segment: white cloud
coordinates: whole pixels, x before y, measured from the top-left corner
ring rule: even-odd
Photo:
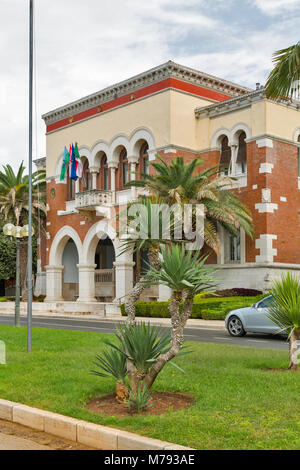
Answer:
[[[207,0],[152,0],[147,2],[138,0],[51,0],[39,0],[35,2],[37,91],[36,122],[37,136],[33,139],[35,156],[42,156],[45,152],[44,124],[40,118],[41,114],[171,59],[190,66],[253,87],[256,81],[263,81],[271,65],[271,52],[298,40],[298,17],[276,21],[277,16],[271,17],[271,25],[263,31],[256,28],[252,18],[248,25],[239,21],[243,16],[241,4],[248,5],[248,0],[238,1],[239,9],[235,7],[237,0],[214,0],[214,10],[207,8],[212,3]],[[1,65],[0,88],[0,164],[11,162],[16,167],[23,158],[27,162],[28,135],[28,3],[23,0],[0,0],[1,27],[0,32],[0,61]],[[256,4],[262,8],[268,1],[256,0]],[[279,11],[273,6],[283,2],[278,0],[272,2],[272,11]],[[257,17],[261,20],[261,13],[257,10]],[[285,0],[291,6],[292,0]]]
[[[285,11],[291,10],[296,7],[300,5],[300,1],[298,0],[255,0],[255,2],[256,6],[266,14],[269,15],[274,15],[279,14]]]

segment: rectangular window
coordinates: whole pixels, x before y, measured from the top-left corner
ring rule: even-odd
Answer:
[[[146,156],[143,160],[143,173],[148,175],[149,173],[149,158],[147,157]]]
[[[74,180],[70,178],[69,183],[69,198],[70,200],[74,200],[75,198],[75,180]]]
[[[129,180],[128,167],[128,162],[124,163],[123,164],[123,182],[124,186]]]
[[[241,260],[240,251],[240,233],[237,237],[231,236],[230,235],[229,242],[229,260],[232,262],[236,262]]]
[[[104,188],[102,189],[107,190],[108,190],[108,168],[104,168]]]
[[[90,172],[86,172],[86,189],[89,190],[90,190],[92,186],[91,183],[91,174]]]

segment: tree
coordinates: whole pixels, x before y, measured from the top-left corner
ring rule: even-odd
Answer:
[[[276,51],[273,55],[273,61],[275,65],[273,69],[270,73],[265,86],[267,96],[276,99],[280,98],[283,99],[299,98],[300,81],[300,41],[298,43],[287,48]]]
[[[110,348],[103,351],[101,355],[97,355],[95,364],[100,371],[92,371],[100,377],[113,376],[117,382],[116,391],[116,399],[121,402],[124,395],[130,396],[136,403],[143,399],[145,408],[148,402],[147,395],[158,375],[168,362],[178,368],[171,360],[180,353],[183,343],[183,331],[187,321],[191,317],[194,295],[210,289],[216,285],[215,270],[204,265],[206,258],[201,256],[200,250],[196,251],[187,251],[184,243],[170,245],[160,249],[161,261],[158,269],[150,265],[149,269],[142,282],[148,285],[160,283],[172,288],[172,295],[169,307],[171,318],[171,332],[163,332],[160,328],[144,323],[132,323],[128,325],[122,325],[118,327],[114,342],[106,341],[106,345]],[[127,391],[125,380],[128,376],[131,392]]]
[[[270,292],[274,299],[269,308],[267,316],[277,325],[281,328],[282,332],[287,332],[290,344],[290,358],[289,369],[294,371],[298,370],[297,347],[297,343],[300,339],[300,279],[288,272],[286,275],[282,275],[281,280],[275,280],[272,288]]]
[[[0,234],[0,280],[9,280],[15,276],[16,266],[16,254],[15,243],[2,233],[2,228]]]
[[[0,217],[3,222],[9,222],[15,225],[26,225],[28,222],[28,207],[29,179],[28,175],[24,175],[25,168],[22,161],[16,174],[10,165],[4,165],[2,171],[0,171]],[[32,218],[33,226],[37,229],[39,225],[42,226],[41,222],[44,218],[46,214],[45,185],[45,170],[38,170],[32,174]],[[26,283],[27,249],[27,243],[22,243],[20,251],[21,281],[23,301],[27,294]]]
[[[202,172],[196,171],[203,162],[196,158],[190,163],[186,163],[182,157],[172,160],[169,165],[157,156],[158,161],[151,164],[155,171],[154,175],[139,173],[140,179],[133,180],[127,183],[127,186],[134,186],[142,188],[150,194],[149,198],[142,197],[131,205],[142,204],[148,207],[143,225],[146,231],[151,234],[151,221],[152,201],[158,205],[167,204],[171,206],[177,203],[183,208],[185,204],[202,204],[204,208],[204,230],[203,237],[206,244],[218,253],[220,243],[217,231],[217,225],[220,224],[227,231],[233,235],[237,235],[239,228],[243,228],[248,235],[253,236],[253,229],[252,218],[248,209],[228,187],[232,187],[234,182],[231,178],[219,175],[217,167],[210,168]],[[163,233],[158,239],[154,240],[149,237],[146,241],[137,235],[133,237],[129,234],[123,243],[124,251],[133,249],[137,251],[143,247],[147,250],[151,265],[157,268],[159,261],[158,255],[159,247],[164,241]],[[125,300],[125,307],[128,322],[133,322],[135,317],[135,304],[146,285],[139,280]]]

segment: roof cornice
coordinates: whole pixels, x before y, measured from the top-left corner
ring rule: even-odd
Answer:
[[[227,100],[219,103],[217,103],[203,107],[197,107],[195,110],[195,116],[198,118],[204,118],[208,117],[210,118],[248,107],[254,103],[265,100],[271,102],[298,110],[300,109],[300,102],[295,100],[275,100],[267,97],[264,87],[260,89]]]
[[[137,90],[162,81],[169,78],[173,78],[195,85],[219,92],[232,97],[240,96],[242,94],[248,93],[250,89],[199,71],[183,66],[169,60],[168,62],[116,84],[61,107],[47,113],[42,116],[46,125],[48,125],[100,105],[104,103],[128,94],[133,93]]]

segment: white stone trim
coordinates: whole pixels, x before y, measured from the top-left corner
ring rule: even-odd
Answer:
[[[62,257],[65,246],[70,237],[74,242],[77,248],[79,259],[79,263],[82,263],[82,243],[78,234],[72,227],[68,226],[64,226],[57,232],[55,236],[51,245],[49,260],[49,265],[61,265],[62,261]]]
[[[274,213],[274,211],[278,209],[278,204],[274,203],[270,203],[266,202],[267,203],[259,203],[255,204],[255,209],[258,210],[259,213]]]
[[[297,127],[294,132],[293,137],[293,141],[299,144],[298,139],[300,135],[300,127]]]
[[[102,140],[100,140],[95,143],[92,147],[91,152],[91,162],[90,166],[99,168],[101,163],[99,158],[98,158],[100,153],[105,154],[107,158],[108,161],[109,159],[109,145],[106,141]]]
[[[127,153],[129,156],[130,144],[128,137],[124,134],[120,134],[120,135],[115,136],[112,140],[109,146],[109,152],[107,156],[108,160],[108,163],[114,163],[118,165],[119,165],[119,156],[121,151],[123,147],[126,149]]]
[[[266,147],[271,148],[273,148],[273,140],[268,138],[261,138],[256,140],[256,145],[257,143],[258,148]]]
[[[134,130],[131,134],[129,141],[129,153],[130,157],[129,161],[132,163],[137,163],[139,159],[140,155],[140,149],[143,142],[147,142],[149,149],[155,148],[155,141],[154,136],[151,130],[147,128],[142,127]]]
[[[273,240],[277,240],[277,235],[269,234],[261,234],[259,239],[256,239],[255,244],[256,249],[260,249],[260,255],[256,255],[256,262],[260,262],[264,263],[265,262],[270,263],[274,262],[274,256],[277,256],[277,249],[273,248]]]
[[[273,167],[274,169],[274,164],[266,162],[262,163],[261,163],[259,170],[259,173],[262,174],[268,173],[272,173]]]

